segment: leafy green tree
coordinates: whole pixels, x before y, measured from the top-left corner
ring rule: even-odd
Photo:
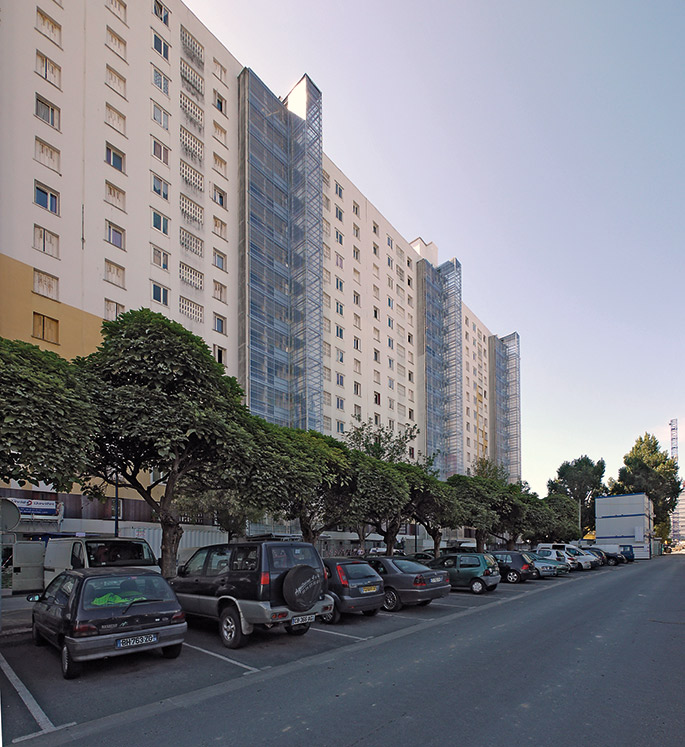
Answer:
[[[558,469],[556,478],[547,482],[548,495],[557,494],[565,495],[574,500],[579,513],[576,524],[582,536],[595,528],[595,498],[606,493],[607,488],[603,483],[605,468],[605,463],[602,458],[596,462],[584,455],[570,462],[566,461]]]
[[[123,313],[116,320],[103,323],[103,342],[96,351],[78,362],[82,372],[90,381],[96,413],[95,448],[84,472],[84,493],[101,497],[105,485],[118,483],[136,491],[151,508],[162,529],[162,571],[165,576],[173,575],[177,550],[183,531],[175,510],[179,483],[185,480],[200,482],[207,473],[214,473],[212,488],[236,488],[247,465],[258,461],[246,425],[249,415],[241,403],[242,393],[235,379],[225,376],[223,367],[214,360],[204,341],[177,323],[147,309]]]
[[[85,467],[92,445],[91,435],[94,429],[94,413],[88,390],[73,366],[55,353],[43,350],[32,344],[0,338],[0,466],[0,480],[17,480],[20,484],[45,482],[58,491],[68,492]]]
[[[346,434],[345,443],[350,447],[377,459],[392,463],[404,462],[408,461],[408,452],[409,444],[417,437],[419,430],[418,425],[409,425],[396,431],[386,426],[376,425],[369,419],[367,422],[358,422]]]
[[[675,508],[682,489],[682,484],[678,474],[677,462],[669,457],[667,452],[661,450],[658,438],[646,432],[644,436],[638,437],[632,449],[624,457],[624,466],[619,469],[617,481],[609,479],[610,494],[615,495],[635,493],[646,493],[654,505],[655,525],[665,525],[669,520],[669,515]]]
[[[534,546],[541,542],[551,541],[568,542],[577,537],[577,505],[572,498],[562,494],[552,494],[544,498],[529,502],[528,529],[522,533],[523,539]]]
[[[262,517],[265,511],[246,501],[240,492],[233,490],[208,489],[198,494],[186,492],[184,488],[176,501],[176,509],[184,513],[209,515],[213,517],[215,524],[227,534],[229,543],[234,537],[244,537],[248,522],[258,522]]]
[[[488,537],[496,526],[499,518],[497,513],[493,510],[489,496],[491,486],[486,478],[481,478],[469,475],[454,474],[447,479],[447,483],[454,491],[453,495],[457,504],[465,517],[464,525],[474,527],[476,532],[476,544],[478,552],[483,552],[485,548],[485,543]]]

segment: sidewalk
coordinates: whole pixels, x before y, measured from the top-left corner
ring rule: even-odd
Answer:
[[[0,639],[9,636],[17,634],[25,634],[30,633],[31,627],[31,611],[34,604],[26,600],[26,592],[15,596],[5,596],[4,594],[0,600]]]

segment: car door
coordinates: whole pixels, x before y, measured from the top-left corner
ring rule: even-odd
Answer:
[[[57,646],[62,634],[67,632],[70,600],[75,584],[75,578],[66,574],[60,574],[48,587],[37,604],[33,614],[37,626],[46,639]]]
[[[434,563],[431,563],[430,567],[445,571],[447,572],[451,586],[454,587],[460,586],[459,569],[458,571],[457,561],[455,556],[449,556],[437,559]]]
[[[204,568],[210,548],[202,548],[195,553],[183,567],[183,575],[179,575],[171,580],[171,585],[175,592],[184,611],[188,613],[199,613],[199,595],[204,575]]]
[[[468,586],[473,578],[475,578],[481,575],[481,560],[479,556],[474,554],[466,554],[458,557],[459,581],[461,586]]]
[[[229,572],[230,568],[231,549],[228,545],[211,547],[207,554],[207,558],[201,575],[197,576],[196,589],[196,597],[197,611],[202,615],[215,616],[217,609],[216,598],[227,593],[232,593],[227,587],[227,580],[235,574]]]

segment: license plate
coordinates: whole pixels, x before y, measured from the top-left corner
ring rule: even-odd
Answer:
[[[315,615],[311,614],[312,615],[303,615],[294,617],[290,620],[291,625],[295,625],[314,622],[315,620]]]
[[[375,592],[378,590],[378,586],[366,586],[361,588],[363,593],[368,593]]]
[[[438,583],[442,580],[441,579],[440,577],[434,577],[430,579],[431,584],[432,583]]]
[[[157,642],[157,634],[147,634],[138,636],[120,639],[116,640],[116,648],[127,648]]]

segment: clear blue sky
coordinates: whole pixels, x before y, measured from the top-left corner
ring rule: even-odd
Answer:
[[[656,435],[664,449],[670,449],[669,420],[678,417],[685,433],[684,381],[685,159],[685,3],[680,0],[477,0],[467,1],[347,0],[343,3],[270,0],[186,0],[187,4],[243,64],[252,68],[272,90],[283,96],[307,72],[324,94],[324,150],[409,241],[419,235],[439,245],[442,261],[456,255],[463,265],[464,300],[496,335],[518,330],[521,337],[523,477],[542,495],[561,462],[584,455],[607,461],[606,477],[615,477],[625,454],[646,430]]]

